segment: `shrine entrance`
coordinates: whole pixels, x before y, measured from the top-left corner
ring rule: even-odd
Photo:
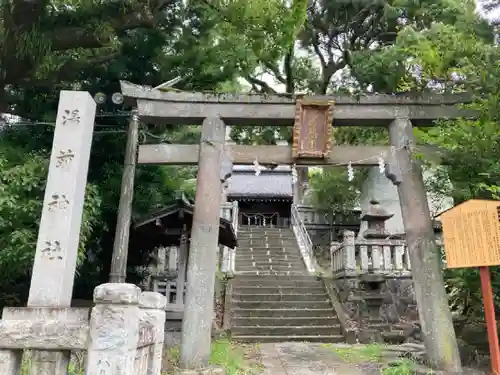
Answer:
[[[238,206],[238,221],[240,226],[246,226],[251,225],[265,227],[289,227],[291,219],[291,206],[293,201],[292,180],[290,167],[286,166],[256,171],[254,166],[234,166],[231,177],[226,183],[223,189],[223,199],[232,202],[237,202]]]
[[[469,98],[460,95],[419,97],[380,95],[364,96],[360,98],[325,96],[309,97],[242,95],[166,92],[121,81],[122,94],[136,106],[138,115],[143,122],[153,124],[202,125],[200,145],[161,144],[139,146],[138,164],[198,165],[197,189],[187,275],[187,288],[181,346],[181,365],[185,368],[198,368],[207,363],[209,355],[212,316],[217,243],[222,191],[222,185],[232,170],[232,165],[277,166],[281,165],[300,166],[374,166],[383,158],[386,176],[397,186],[406,233],[406,240],[413,270],[413,276],[425,343],[431,362],[437,365],[459,363],[457,344],[450,340],[448,333],[453,331],[437,254],[432,223],[419,162],[414,157],[415,145],[412,126],[432,126],[434,121],[443,118],[457,118],[472,114],[456,106]],[[225,126],[293,126],[293,146],[225,145]],[[380,126],[388,129],[390,146],[364,146],[334,145],[332,141],[332,125],[337,126]],[[306,247],[304,258],[307,264],[307,235],[296,208],[292,204],[291,223],[299,243]],[[425,147],[419,147],[419,151],[425,153]]]

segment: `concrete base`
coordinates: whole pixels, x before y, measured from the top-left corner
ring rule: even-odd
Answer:
[[[177,372],[175,372],[175,375],[226,375],[226,371],[222,368],[218,367],[212,367],[208,368],[195,370],[177,370]]]

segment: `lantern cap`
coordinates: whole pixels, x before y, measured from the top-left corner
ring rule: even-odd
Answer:
[[[376,199],[372,199],[370,202],[370,206],[368,210],[361,218],[361,220],[370,222],[371,221],[385,221],[393,217],[394,215],[395,214],[391,213],[384,208],[380,206],[380,202]]]

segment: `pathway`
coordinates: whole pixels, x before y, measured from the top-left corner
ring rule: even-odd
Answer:
[[[354,365],[349,364],[344,361],[329,348],[321,344],[298,342],[287,342],[283,343],[274,343],[260,344],[260,348],[264,370],[263,375],[379,375],[379,369],[366,369],[362,371]]]

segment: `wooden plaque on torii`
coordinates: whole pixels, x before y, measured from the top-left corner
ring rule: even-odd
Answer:
[[[334,105],[334,101],[321,101],[303,98],[296,101],[294,130],[293,135],[292,156],[297,159],[301,158],[306,159],[326,159],[331,151],[332,145],[332,126]]]

